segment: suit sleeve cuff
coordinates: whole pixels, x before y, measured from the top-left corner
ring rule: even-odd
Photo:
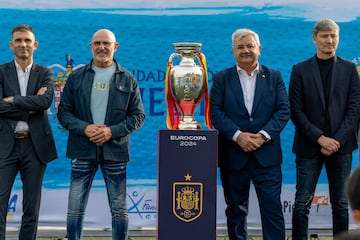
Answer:
[[[237,138],[240,134],[242,132],[239,130],[237,130],[234,134],[232,138],[232,139],[235,143]]]
[[[260,130],[259,133],[263,135],[266,139],[267,140],[264,139],[266,142],[270,140],[271,140],[271,136],[265,131],[264,130]]]

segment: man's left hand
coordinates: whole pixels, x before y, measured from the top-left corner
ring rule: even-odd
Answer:
[[[3,99],[4,102],[13,103],[14,101],[14,97],[12,96],[4,98]]]
[[[94,143],[99,144],[103,144],[110,140],[112,136],[111,129],[108,127],[106,126],[98,128],[90,137],[89,140]]]

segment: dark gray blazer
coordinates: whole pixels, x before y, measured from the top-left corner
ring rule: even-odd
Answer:
[[[52,102],[54,93],[53,80],[53,74],[51,70],[46,67],[33,63],[30,73],[27,91],[27,96],[21,96],[17,75],[15,63],[11,62],[0,65],[0,152],[0,159],[5,159],[11,154],[15,141],[14,131],[17,121],[22,120],[28,122],[32,142],[41,162],[46,163],[57,158],[57,154],[54,139],[48,118],[47,111]],[[14,96],[14,103],[8,103],[1,100],[9,96]],[[38,90],[42,87],[47,87],[46,93],[42,95],[37,95]]]
[[[293,148],[293,152],[298,155],[304,157],[312,157],[320,151],[320,146],[317,142],[318,138],[323,134],[323,127],[326,114],[323,86],[316,58],[315,56],[293,66],[290,80],[289,93],[291,112],[291,119],[295,126],[295,134]],[[355,64],[339,57],[335,55],[329,92],[328,113],[330,117],[330,136],[340,142],[341,146],[338,153],[350,153],[357,148],[357,142],[355,134],[355,130],[359,120],[360,96],[360,82],[358,73]]]

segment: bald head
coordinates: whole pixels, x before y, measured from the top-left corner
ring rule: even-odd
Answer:
[[[115,34],[111,31],[107,29],[100,29],[93,34],[92,40],[90,46],[91,50],[93,54],[93,64],[98,67],[109,67],[112,65],[113,61],[114,54],[116,51],[118,47],[118,43],[116,41]]]
[[[107,29],[100,29],[94,33],[92,37],[92,41],[96,38],[106,38],[108,39],[112,42],[116,42],[116,38],[114,33],[111,31]]]

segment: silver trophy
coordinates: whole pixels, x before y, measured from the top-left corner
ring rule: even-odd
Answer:
[[[205,60],[205,56],[200,51],[201,43],[183,42],[178,43],[174,43],[175,52],[171,54],[169,58],[168,79],[168,88],[169,93],[167,97],[168,106],[173,106],[176,110],[169,109],[171,115],[180,112],[179,119],[173,120],[168,128],[173,129],[200,129],[201,125],[195,120],[194,115],[195,110],[207,92],[207,76]],[[172,62],[175,57],[180,57],[180,62],[177,66],[172,66]],[[200,67],[195,63],[195,59],[199,59]]]

